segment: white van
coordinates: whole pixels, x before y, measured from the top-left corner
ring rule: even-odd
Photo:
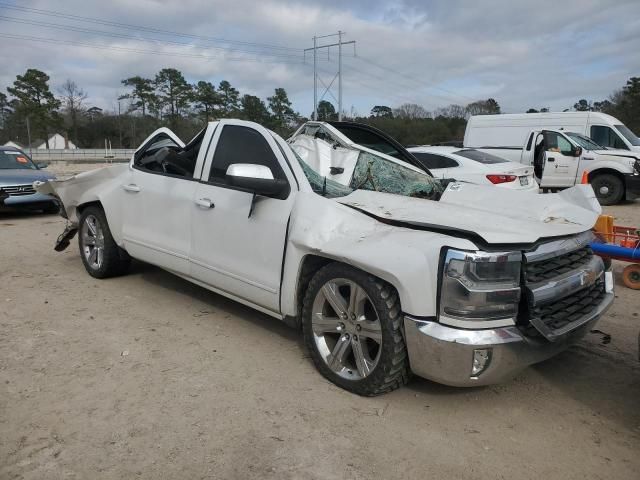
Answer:
[[[595,143],[608,148],[640,152],[640,139],[627,127],[620,121],[614,117],[600,112],[558,112],[550,113],[512,114],[471,116],[467,125],[464,140],[464,147],[504,146],[521,147],[527,135],[533,130],[540,130],[544,129],[559,130],[578,133],[592,139]]]
[[[568,112],[566,113],[516,114],[472,116],[467,125],[464,140],[464,148],[473,148],[502,157],[508,160],[534,167],[535,176],[543,190],[557,190],[570,187],[581,181],[584,172],[588,172],[588,180],[602,205],[612,205],[624,199],[631,200],[640,196],[640,141],[623,125],[613,117],[595,112]],[[608,142],[625,148],[605,147],[592,140],[584,132],[600,135],[606,129]],[[606,120],[610,122],[609,126],[601,124]],[[616,133],[625,131],[627,136]],[[628,143],[622,144],[622,137]]]

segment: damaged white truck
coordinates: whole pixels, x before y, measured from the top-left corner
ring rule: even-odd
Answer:
[[[186,279],[300,328],[316,368],[331,382],[360,395],[377,395],[404,385],[412,373],[451,386],[474,386],[501,382],[531,364],[549,358],[585,335],[613,301],[612,275],[589,247],[592,227],[601,209],[590,186],[582,185],[557,194],[534,196],[491,187],[437,180],[415,166],[406,150],[375,130],[353,124],[306,123],[288,142],[258,124],[236,120],[213,121],[186,146],[165,127],[151,134],[127,164],[98,169],[64,180],[36,184],[39,191],[59,197],[68,224],[55,249],[62,250],[77,231],[80,253],[88,274],[100,278],[124,274],[133,258],[154,264]]]

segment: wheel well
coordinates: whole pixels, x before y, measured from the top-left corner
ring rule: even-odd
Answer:
[[[296,292],[297,321],[300,322],[302,311],[302,306],[307,287],[314,274],[324,266],[335,261],[333,259],[310,254],[304,257],[299,271]]]
[[[311,254],[304,256],[299,272],[296,288],[296,319],[288,318],[287,324],[295,324],[295,326],[300,327],[304,296],[310,281],[314,274],[323,267],[331,263],[340,263],[361,271],[377,278],[397,291],[395,285],[372,273],[344,262],[338,260]]]
[[[588,177],[589,181],[590,182],[599,175],[606,174],[614,175],[615,176],[621,180],[623,184],[623,189],[624,187],[624,176],[618,171],[613,169],[607,168],[602,168],[588,173]]]
[[[99,207],[104,210],[100,201],[96,200],[79,205],[76,208],[76,216],[77,216],[79,220],[82,213],[86,208],[91,206],[95,206]]]

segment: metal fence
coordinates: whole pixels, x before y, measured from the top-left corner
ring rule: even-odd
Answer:
[[[136,149],[112,149],[107,150],[103,149],[36,149],[30,151],[26,148],[25,152],[30,154],[34,162],[50,162],[87,163],[96,163],[125,162],[129,161]]]

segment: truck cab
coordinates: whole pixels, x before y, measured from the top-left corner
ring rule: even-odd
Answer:
[[[558,189],[570,187],[581,182],[583,173],[587,172],[589,182],[592,186],[601,204],[608,205],[616,204],[624,198],[629,199],[636,198],[640,193],[640,163],[637,156],[628,151],[608,149],[599,145],[587,137],[578,133],[559,130],[545,129],[530,131],[521,154],[521,163],[534,166],[535,175],[543,189]]]

